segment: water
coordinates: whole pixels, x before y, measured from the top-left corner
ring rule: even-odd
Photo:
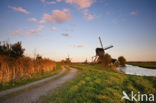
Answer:
[[[140,67],[138,66],[126,65],[126,67],[119,67],[118,69],[125,73],[126,74],[136,75],[145,76],[156,76],[156,69],[152,69]]]

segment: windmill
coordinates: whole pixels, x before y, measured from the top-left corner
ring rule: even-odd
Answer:
[[[104,48],[103,45],[101,38],[99,36],[100,45],[101,43],[101,48],[96,48],[95,53],[96,51],[96,55],[92,57],[93,64],[94,63],[99,63],[100,62],[99,59],[100,57],[104,56],[105,52],[105,50],[109,49],[113,47],[113,45],[108,46]]]

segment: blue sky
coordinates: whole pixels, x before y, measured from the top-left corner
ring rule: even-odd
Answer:
[[[91,57],[95,55],[95,47],[101,47],[97,36],[101,36],[104,46],[113,45],[115,46],[105,52],[109,53],[114,59],[121,55],[125,56],[128,61],[156,61],[156,11],[156,0],[0,0],[0,41],[8,41],[12,43],[19,41],[22,41],[22,46],[26,49],[25,54],[33,57],[35,53],[38,53],[45,57],[47,57],[57,61],[65,58],[69,55],[72,59],[72,61],[84,61],[86,58],[91,61]]]

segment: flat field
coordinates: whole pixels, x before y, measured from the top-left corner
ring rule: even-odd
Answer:
[[[127,64],[133,65],[136,66],[144,67],[145,68],[156,69],[156,62],[128,62]]]

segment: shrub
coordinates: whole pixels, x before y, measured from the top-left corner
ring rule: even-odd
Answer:
[[[118,61],[119,61],[121,66],[125,66],[126,62],[126,60],[123,56],[119,56],[121,57],[118,57]]]
[[[107,54],[103,54],[105,55],[99,57],[98,59],[98,63],[101,63],[105,66],[109,66],[109,63],[110,65],[112,60],[110,55],[106,53]]]

